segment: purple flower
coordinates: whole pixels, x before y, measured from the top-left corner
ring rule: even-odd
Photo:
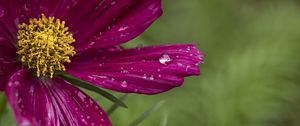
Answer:
[[[192,44],[165,45],[161,46],[143,47],[139,47],[131,49],[123,49],[119,45],[129,41],[141,34],[147,28],[162,14],[161,4],[161,0],[88,0],[37,0],[0,0],[0,89],[5,91],[8,100],[13,110],[18,123],[22,126],[51,126],[55,125],[86,126],[111,126],[109,119],[101,108],[90,97],[73,85],[61,79],[54,76],[55,71],[65,71],[69,74],[103,88],[126,93],[155,94],[167,91],[175,87],[181,86],[185,77],[200,74],[198,65],[202,63],[203,54]]]

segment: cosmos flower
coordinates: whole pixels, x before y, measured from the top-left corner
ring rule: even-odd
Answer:
[[[99,87],[125,93],[151,94],[155,94],[167,91],[175,87],[181,86],[185,77],[200,74],[198,65],[202,63],[203,54],[192,44],[187,44],[167,45],[147,47],[140,47],[129,49],[123,49],[120,45],[131,40],[139,35],[155,21],[162,13],[161,4],[161,0],[89,0],[88,2],[85,0],[0,0],[0,89],[5,92],[9,103],[12,108],[18,124],[22,126],[101,126],[111,126],[109,119],[101,108],[86,94],[70,83],[54,75],[56,71],[64,71],[68,74],[95,85]]]

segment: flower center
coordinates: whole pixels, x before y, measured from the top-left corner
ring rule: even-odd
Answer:
[[[60,20],[53,17],[46,17],[42,13],[41,18],[37,19],[36,18],[30,19],[28,24],[24,23],[18,25],[18,49],[17,54],[19,54],[23,63],[29,67],[27,68],[36,70],[36,75],[39,77],[48,75],[52,78],[55,71],[65,71],[65,66],[62,64],[66,62],[70,64],[70,57],[75,55],[74,47],[70,45],[72,43],[76,41],[72,36],[72,34],[68,32],[68,27],[65,26],[65,22]]]

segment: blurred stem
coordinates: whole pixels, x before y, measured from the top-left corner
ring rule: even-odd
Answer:
[[[160,126],[167,126],[168,124],[168,113],[166,111],[163,116],[162,121]]]
[[[119,106],[118,104],[114,103],[109,109],[106,113],[109,117]],[[119,99],[121,101],[123,101],[127,98],[128,94],[126,94],[122,95]]]
[[[127,108],[126,104],[125,104],[113,95],[104,90],[103,90],[96,86],[86,81],[80,79],[65,72],[59,71],[58,70],[55,74],[55,76],[59,77],[69,82],[74,85],[91,91],[95,92],[99,94],[116,104],[117,104],[122,107]]]
[[[6,105],[7,103],[6,98],[4,94],[5,93],[0,93],[0,119],[1,119],[1,118],[3,115],[5,111]],[[1,121],[1,120],[0,120],[0,121]]]
[[[136,126],[146,119],[151,114],[157,110],[158,108],[162,106],[165,101],[161,101],[155,104],[143,113],[135,120],[130,123],[129,126]]]

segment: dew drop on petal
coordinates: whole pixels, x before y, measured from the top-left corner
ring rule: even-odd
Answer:
[[[161,58],[159,60],[160,63],[164,65],[165,65],[169,64],[172,60],[170,56],[168,55],[170,54],[165,53],[163,54],[162,54]]]
[[[90,46],[92,46],[96,43],[92,41],[92,42],[89,43]]]
[[[19,81],[15,81],[14,84],[15,85],[17,86],[21,83]]]
[[[191,66],[189,65],[186,66],[186,71],[188,71],[189,70]]]
[[[184,65],[181,63],[177,63],[178,66],[181,67]]]
[[[161,74],[159,74],[158,77],[161,78]]]
[[[128,74],[130,72],[127,70],[122,70],[121,73]]]
[[[191,47],[189,46],[185,49],[189,51],[191,50]]]
[[[147,79],[147,75],[145,73],[143,76],[144,79]]]
[[[100,119],[101,122],[105,122],[105,120],[104,119]]]
[[[116,1],[112,1],[111,4],[111,5],[115,5],[116,3]]]
[[[12,81],[11,83],[10,81],[8,84],[9,87],[12,87],[13,85]]]
[[[0,10],[0,17],[3,17],[4,16],[4,12],[5,12],[1,7]]]
[[[124,31],[130,27],[126,26],[124,27],[122,27],[117,30],[119,31]]]
[[[139,90],[138,89],[134,89],[134,91],[136,94]]]
[[[121,84],[122,87],[126,88],[128,85],[126,81],[123,81]]]
[[[78,92],[77,94],[79,98],[83,101],[84,101],[86,97],[82,92]]]
[[[154,76],[152,74],[149,79],[152,80],[154,80]]]

